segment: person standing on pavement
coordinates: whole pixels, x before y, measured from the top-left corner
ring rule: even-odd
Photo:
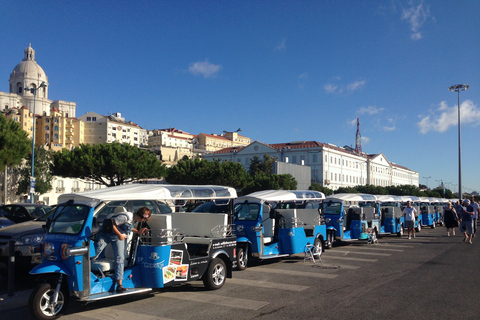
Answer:
[[[447,230],[447,236],[450,236],[450,230],[452,231],[452,235],[455,236],[455,228],[458,227],[458,216],[455,210],[452,206],[452,202],[448,202],[445,209],[444,210],[444,220],[445,226]]]
[[[471,205],[470,200],[466,199],[463,202],[462,222],[462,226],[461,230],[464,230],[464,237],[463,241],[466,243],[467,239],[469,244],[472,244],[473,228],[473,220],[474,210],[472,206]]]
[[[471,205],[472,206],[474,210],[473,221],[473,236],[474,238],[477,230],[477,222],[479,210],[480,207],[478,202],[477,204],[473,195],[472,195],[470,199]]]
[[[404,208],[403,212],[405,216],[405,224],[408,230],[408,239],[411,239],[413,233],[413,237],[415,238],[415,223],[417,211],[411,204],[411,201],[407,201],[407,207]]]

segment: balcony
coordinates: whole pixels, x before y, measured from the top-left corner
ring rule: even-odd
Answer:
[[[57,187],[56,190],[57,193],[64,193],[65,192],[65,188],[63,187]]]
[[[72,191],[70,192],[80,192],[81,190],[81,189],[77,187],[78,188],[72,188]]]

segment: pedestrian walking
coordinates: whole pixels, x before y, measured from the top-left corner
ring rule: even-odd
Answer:
[[[403,212],[405,216],[405,224],[408,230],[408,239],[411,239],[413,234],[413,238],[415,238],[415,223],[417,212],[417,210],[411,205],[411,201],[407,201],[407,207],[404,208]]]
[[[466,199],[463,201],[462,214],[462,228],[461,228],[464,233],[464,237],[463,241],[472,244],[473,230],[473,220],[474,210],[472,206],[471,205],[470,200]]]
[[[473,195],[472,195],[470,199],[471,205],[472,206],[474,211],[473,220],[473,236],[474,238],[477,230],[477,222],[479,210],[480,206],[479,203],[475,202],[475,199]]]
[[[459,218],[458,217],[457,213],[453,207],[451,202],[448,202],[444,210],[444,220],[445,226],[447,230],[447,236],[450,236],[450,231],[454,237],[455,235],[455,228],[459,226],[458,223]]]

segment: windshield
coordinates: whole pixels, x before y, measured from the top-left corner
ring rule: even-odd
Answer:
[[[335,214],[339,215],[341,213],[342,203],[329,201],[330,202],[324,202],[323,205],[323,210],[324,214]]]
[[[228,213],[229,211],[229,201],[221,200],[217,201],[211,201],[201,205],[195,208],[192,212],[216,213]]]
[[[252,221],[257,220],[259,213],[260,208],[260,204],[254,203],[242,203],[235,205],[235,220],[237,220]]]
[[[82,205],[62,205],[57,207],[54,213],[52,222],[50,226],[49,233],[74,234],[78,234],[81,230],[85,221],[88,216],[90,209],[88,206]]]

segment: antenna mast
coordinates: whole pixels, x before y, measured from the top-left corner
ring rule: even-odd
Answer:
[[[357,154],[361,154],[362,152],[361,139],[360,128],[359,130],[360,126],[359,118],[357,118],[357,123],[356,140],[355,151]]]

